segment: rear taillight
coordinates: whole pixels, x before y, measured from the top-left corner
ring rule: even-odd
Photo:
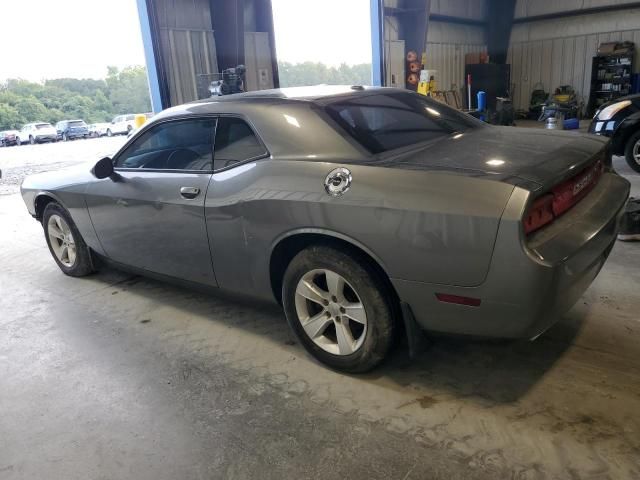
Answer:
[[[604,171],[603,161],[599,160],[583,170],[572,178],[561,183],[553,188],[550,193],[536,199],[531,207],[527,212],[523,221],[525,234],[531,233],[548,224],[574,206],[592,190],[598,182]]]
[[[553,206],[554,196],[551,194],[547,194],[537,199],[527,213],[524,219],[524,228],[525,234],[529,234],[553,221],[554,217],[553,210]]]

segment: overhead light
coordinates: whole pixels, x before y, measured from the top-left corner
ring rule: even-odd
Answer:
[[[300,128],[300,125],[296,117],[291,116],[286,114],[283,114],[284,117],[287,122],[288,123],[298,128]]]
[[[436,110],[430,107],[425,107],[426,110],[432,115],[436,116],[440,116],[440,113]]]
[[[486,162],[487,165],[494,166],[500,166],[504,164],[505,162],[504,160],[496,159],[491,159]]]

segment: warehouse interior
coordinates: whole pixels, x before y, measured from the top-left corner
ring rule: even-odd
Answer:
[[[633,480],[640,475],[640,241],[625,241],[607,224],[615,242],[588,269],[600,272],[572,307],[536,338],[510,339],[421,331],[412,315],[392,292],[400,333],[386,360],[366,373],[347,373],[329,367],[307,352],[288,324],[280,305],[223,291],[214,293],[183,282],[170,283],[121,268],[104,268],[80,280],[60,273],[42,237],[42,226],[27,214],[18,191],[0,200],[0,262],[0,479],[396,479],[462,479],[495,480],[594,479]],[[348,94],[379,86],[406,90],[448,107],[502,133],[476,148],[500,152],[510,135],[535,131],[541,144],[553,146],[563,138],[607,140],[602,170],[627,180],[631,199],[616,220],[629,238],[640,240],[640,211],[632,202],[640,197],[640,1],[618,0],[366,0],[362,12],[370,22],[371,79],[366,85],[346,86]],[[242,102],[267,104],[270,96],[287,99],[287,90],[254,97],[242,93],[278,89],[281,83],[274,11],[278,0],[136,0],[153,114],[175,107],[189,118],[204,104]],[[295,200],[330,204],[329,160],[312,158],[325,181],[320,193],[306,190],[313,181],[297,176],[300,185],[271,184],[257,175],[246,180],[253,200]],[[307,205],[292,213],[272,206],[241,241],[248,244],[267,232],[267,224],[327,213]],[[270,128],[283,124],[279,145],[297,144],[304,119],[292,110],[279,115]],[[235,217],[231,193],[210,216],[226,224],[221,239],[244,227],[245,219]],[[469,167],[450,175],[513,180],[498,170],[505,160],[492,155],[490,175]],[[221,189],[256,165],[258,160],[216,173]],[[480,209],[489,203],[469,181],[458,195]],[[433,170],[449,172],[447,162],[476,153],[473,146],[444,157]],[[244,263],[228,258],[227,273],[261,262],[254,254]],[[394,199],[383,198],[371,218],[386,219]],[[548,292],[563,285],[560,274],[540,289],[540,310]],[[451,226],[445,220],[416,226],[441,233]],[[584,154],[582,143],[556,149],[567,156]],[[427,235],[412,239],[412,244],[450,245]],[[348,172],[335,183],[355,187],[361,178]],[[524,260],[513,256],[501,266],[516,273]],[[340,35],[349,49],[350,33],[326,27],[326,35]],[[468,312],[474,305],[457,294],[449,297]],[[390,186],[398,176],[389,173],[373,183]],[[462,221],[464,230],[480,235],[478,224]],[[157,194],[149,211],[161,211],[162,197]],[[505,292],[522,277],[506,275]],[[134,210],[135,203],[118,199],[119,208]],[[497,241],[494,255],[513,250]],[[184,215],[197,218],[197,211],[181,204]],[[363,193],[352,201],[358,208],[367,203]],[[127,226],[142,236],[146,225]],[[574,192],[585,187],[580,180],[569,185]],[[454,286],[472,291],[483,283]],[[407,183],[412,200],[420,189]],[[383,152],[370,163],[387,162]],[[572,275],[571,265],[566,263],[561,274]],[[307,234],[319,234],[313,225],[306,225]],[[382,267],[370,277],[381,282]],[[500,301],[510,308],[515,301],[506,297]],[[358,218],[347,220],[366,231]],[[572,226],[580,236],[582,220]],[[592,183],[591,169],[583,180]],[[374,231],[372,241],[386,232]],[[69,180],[61,189],[75,188]]]

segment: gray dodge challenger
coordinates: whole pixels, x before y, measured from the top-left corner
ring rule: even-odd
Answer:
[[[313,356],[335,369],[357,373],[372,368],[385,357],[399,333],[407,334],[410,349],[420,330],[489,337],[536,338],[575,303],[596,276],[614,245],[619,221],[629,193],[629,183],[613,171],[606,139],[572,133],[490,126],[427,98],[401,89],[322,86],[251,92],[201,101],[167,109],[143,127],[112,157],[79,168],[30,176],[22,184],[22,194],[30,214],[42,223],[47,244],[58,267],[69,276],[85,276],[105,262],[139,273],[232,292],[280,303],[295,334]]]

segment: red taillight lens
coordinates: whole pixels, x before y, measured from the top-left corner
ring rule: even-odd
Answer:
[[[524,221],[524,228],[525,234],[531,233],[548,224],[574,206],[592,190],[598,182],[604,171],[604,166],[602,161],[598,160],[596,163],[585,169],[570,179],[563,182],[552,189],[550,193],[543,196],[536,200],[525,216]]]
[[[524,219],[524,229],[526,235],[536,230],[553,221],[554,217],[553,208],[554,195],[548,194],[537,199],[527,213]]]

